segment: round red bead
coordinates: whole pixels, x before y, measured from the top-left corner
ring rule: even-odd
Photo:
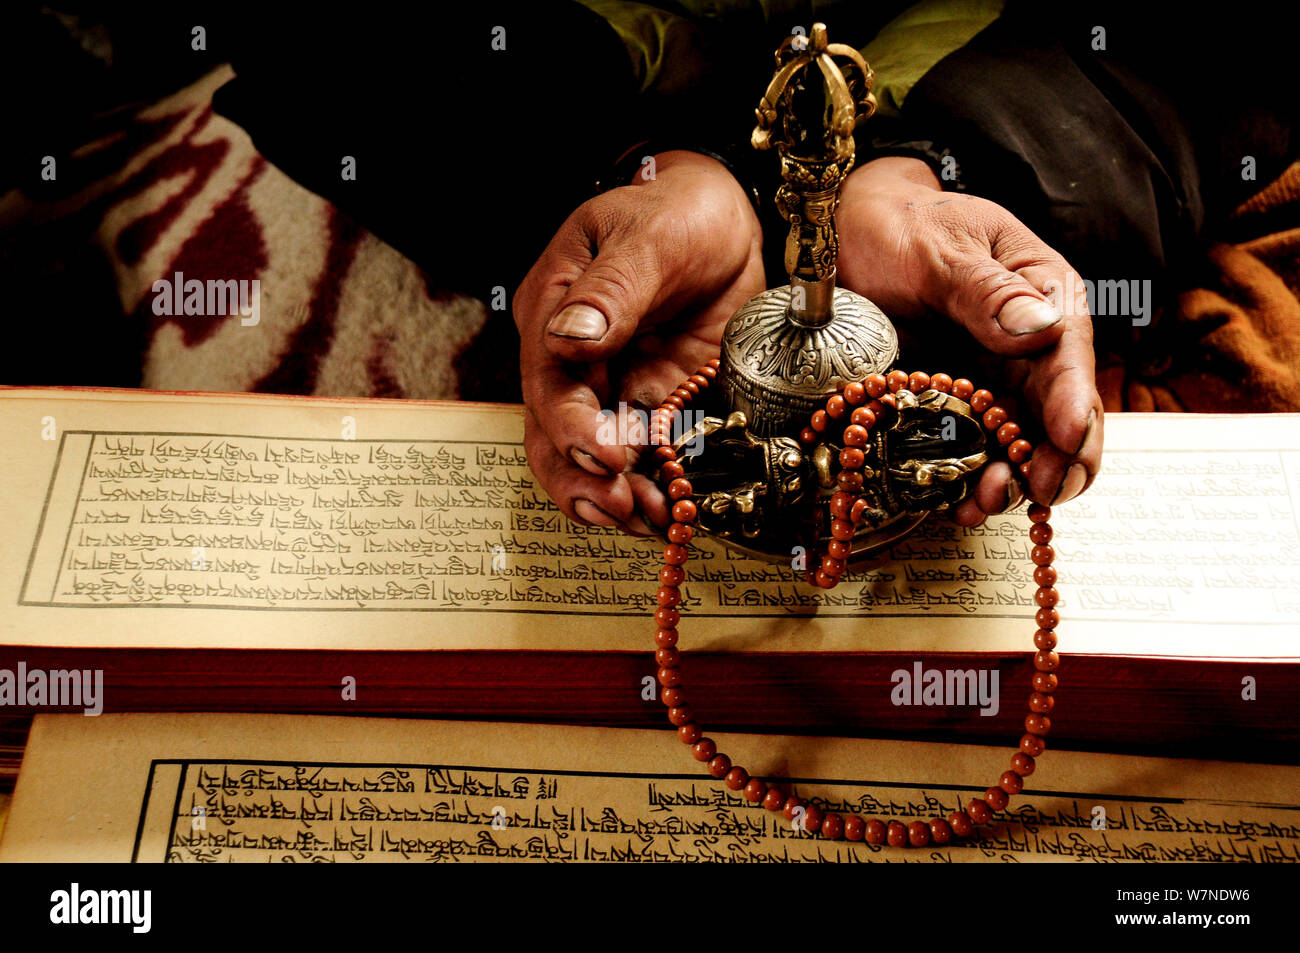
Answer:
[[[860,817],[852,814],[844,818],[844,835],[845,839],[854,842],[863,840],[865,834],[866,822]]]
[[[694,491],[690,482],[683,478],[679,478],[672,481],[668,486],[667,495],[674,500],[680,500],[691,496]]]
[[[915,847],[926,847],[930,842],[931,833],[929,825],[922,821],[915,821],[908,825],[908,840],[911,845]]]
[[[684,570],[678,566],[664,566],[659,571],[658,577],[661,584],[666,585],[678,585],[684,580],[685,574]]]
[[[862,474],[851,470],[844,470],[842,469],[837,476],[837,484],[839,488],[848,492],[856,492],[862,489],[863,483],[863,479]]]
[[[832,840],[836,840],[842,837],[844,833],[844,822],[840,815],[833,813],[829,813],[823,818],[820,830],[823,837]]]
[[[803,817],[803,828],[807,833],[816,834],[820,831],[821,824],[823,819],[823,811],[815,805],[810,804],[805,806],[805,811]]]
[[[887,826],[886,833],[886,841],[890,846],[899,847],[905,846],[908,841],[908,833],[907,829],[901,822],[895,821],[890,821]]]
[[[872,410],[866,407],[856,407],[850,418],[850,423],[856,425],[869,429],[876,423],[876,415]]]
[[[782,813],[786,820],[794,822],[797,815],[797,810],[803,806],[803,801],[797,796],[791,795],[786,801],[782,809]]]
[[[1051,724],[1050,717],[1036,713],[1031,713],[1026,716],[1025,723],[1025,730],[1031,734],[1038,735],[1045,735],[1049,733]]]
[[[999,406],[992,406],[982,414],[982,421],[986,429],[995,432],[1008,420],[1008,415],[1005,409]]]
[[[863,463],[867,463],[867,455],[856,447],[845,447],[845,449],[840,451],[840,465],[846,469],[861,469]]]
[[[852,424],[845,429],[843,436],[844,443],[849,447],[864,447],[867,443],[869,438],[869,434],[866,428]]]
[[[680,685],[682,681],[682,677],[679,669],[675,667],[661,667],[658,671],[657,678],[661,686],[666,687],[674,687]]]
[[[673,523],[669,528],[667,535],[668,539],[673,543],[683,545],[691,541],[694,534],[694,530],[691,526],[681,523]]]
[[[674,504],[672,510],[672,515],[675,520],[684,523],[689,523],[695,520],[697,513],[697,509],[696,505],[693,501],[683,499]]]

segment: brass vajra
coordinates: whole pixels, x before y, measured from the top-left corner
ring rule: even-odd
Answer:
[[[739,309],[724,329],[718,389],[712,391],[704,419],[686,433],[677,432],[673,446],[699,501],[698,529],[749,555],[788,562],[798,546],[825,548],[829,525],[828,501],[836,486],[841,447],[831,429],[809,450],[796,438],[814,411],[848,383],[891,370],[899,358],[897,335],[888,318],[868,299],[836,285],[838,242],[834,218],[841,187],[856,159],[855,128],[875,111],[872,69],[853,47],[829,43],[825,25],[817,23],[808,36],[789,36],[776,51],[776,72],[758,106],[752,146],[778,151],[783,182],[776,194],[777,206],[790,226],[784,253],[790,284],[762,292]],[[852,564],[860,563],[917,527],[930,512],[948,509],[965,497],[970,479],[987,461],[984,430],[968,403],[944,392],[897,392],[898,412],[887,425],[873,428],[861,472],[868,509],[853,542]]]
[[[854,128],[876,111],[873,71],[857,50],[844,44],[829,44],[825,24],[817,23],[809,36],[795,35],[787,38],[776,52],[777,70],[756,111],[757,125],[750,140],[756,150],[778,149],[784,182],[776,193],[776,205],[790,226],[785,249],[785,264],[795,294],[793,313],[807,324],[829,322],[833,313],[832,297],[838,254],[838,241],[834,219],[840,188],[855,162]]]

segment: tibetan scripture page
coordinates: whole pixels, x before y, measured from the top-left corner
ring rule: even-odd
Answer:
[[[979,841],[903,851],[814,837],[702,774],[671,730],[660,731],[334,717],[201,715],[48,715],[37,718],[0,849],[0,861],[276,862],[445,861],[885,861],[1295,861],[1300,858],[1300,768],[1049,751],[1007,813],[982,829]],[[759,772],[780,774],[799,795],[836,811],[859,810],[885,820],[945,815],[979,794],[1006,762],[1005,748],[762,735],[717,735],[719,744]]]
[[[0,557],[0,643],[23,645],[240,648],[642,650],[660,546],[610,530],[580,528],[564,518],[534,483],[523,453],[521,410],[501,405],[167,394],[126,391],[0,390],[0,515],[6,534]],[[1086,495],[1059,508],[1053,520],[1061,597],[1071,653],[1288,659],[1300,655],[1300,415],[1209,416],[1109,415],[1103,473]],[[713,650],[914,651],[1021,650],[1035,610],[1024,509],[969,530],[936,518],[869,570],[828,592],[809,588],[789,566],[758,563],[706,542],[688,566],[684,608],[693,647]]]

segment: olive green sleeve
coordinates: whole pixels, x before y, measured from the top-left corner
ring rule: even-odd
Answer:
[[[904,100],[914,85],[942,59],[965,45],[1000,16],[1004,6],[1004,0],[922,0],[883,27],[876,37],[860,50],[876,75],[876,93],[879,115],[898,115]]]
[[[703,74],[703,45],[699,30],[692,20],[673,12],[649,4],[614,0],[578,0],[586,7],[605,19],[623,42],[632,61],[633,71],[642,92],[653,89],[666,94],[680,92],[693,86]]]
[[[709,27],[747,22],[797,22],[808,13],[807,5],[796,0],[762,0],[758,4],[741,0],[683,0],[670,6],[620,0],[578,0],[606,21],[624,43],[642,93],[650,90],[669,95],[691,89],[706,74],[708,47],[705,37]],[[960,48],[1002,13],[1005,0],[921,0],[887,23],[862,50],[877,75],[877,95],[882,115],[896,115],[912,86],[941,59]],[[848,0],[814,3],[811,15],[835,25],[842,21],[857,22],[855,5]],[[863,39],[834,34],[838,42],[860,43]]]

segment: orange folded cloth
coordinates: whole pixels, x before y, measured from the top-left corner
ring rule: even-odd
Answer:
[[[1207,247],[1203,263],[1192,272],[1196,284],[1180,294],[1175,305],[1147,329],[1139,356],[1098,355],[1098,384],[1106,410],[1214,412],[1300,411],[1300,162],[1292,164],[1281,177],[1243,204],[1232,216],[1234,232],[1255,236],[1237,244],[1215,243]]]

